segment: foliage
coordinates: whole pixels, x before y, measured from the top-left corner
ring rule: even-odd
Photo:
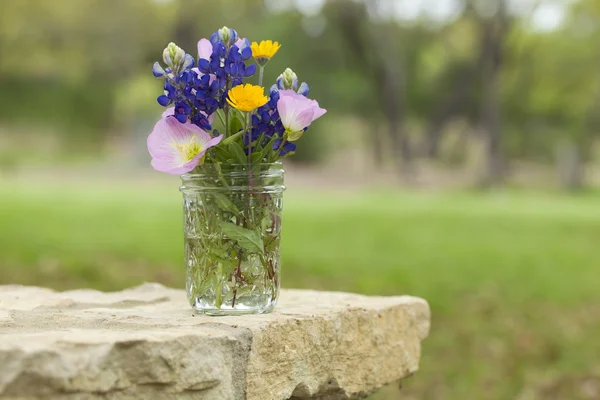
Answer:
[[[484,41],[488,29],[498,17],[475,1],[457,2],[456,16],[434,21],[426,16],[395,19],[381,13],[386,1],[374,0],[355,2],[328,0],[319,12],[304,14],[293,7],[254,0],[209,2],[197,0],[123,0],[116,4],[86,0],[61,0],[50,3],[40,0],[26,0],[17,2],[3,2],[0,18],[0,117],[3,121],[50,126],[63,135],[67,144],[85,142],[102,143],[109,133],[148,117],[151,100],[138,96],[124,103],[122,85],[136,82],[152,62],[157,48],[164,47],[164,37],[172,37],[185,48],[194,48],[198,37],[206,36],[215,29],[214,20],[234,24],[250,37],[277,39],[284,46],[265,71],[265,82],[274,82],[279,72],[292,63],[313,88],[311,94],[335,114],[362,118],[368,123],[385,128],[397,119],[398,127],[390,127],[389,138],[365,141],[372,146],[391,143],[391,159],[421,156],[424,148],[427,155],[437,157],[437,148],[445,130],[457,119],[465,120],[470,128],[464,132],[486,131],[482,118],[482,81],[482,59],[489,56]],[[564,23],[546,32],[531,25],[538,10],[510,6],[506,35],[502,38],[499,82],[500,148],[505,159],[529,159],[546,162],[554,158],[556,145],[572,142],[588,161],[600,127],[597,110],[600,103],[600,53],[596,44],[600,34],[600,11],[595,0],[577,0],[563,3]],[[399,82],[376,82],[378,68],[391,68]],[[394,86],[395,108],[384,112],[387,101],[378,90]],[[353,12],[358,16],[358,23],[345,30],[342,20]],[[368,52],[361,54],[360,40],[366,41]],[[317,148],[321,138],[311,137],[311,147]],[[384,128],[365,135],[387,135]],[[551,3],[547,0],[538,2],[541,9]],[[124,119],[124,104],[131,121]],[[319,157],[303,157],[308,161]]]

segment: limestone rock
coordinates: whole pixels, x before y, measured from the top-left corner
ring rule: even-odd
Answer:
[[[41,288],[17,286],[0,286],[0,399],[146,399],[269,400],[313,398],[332,399],[360,398],[387,384],[413,374],[418,368],[421,341],[427,336],[429,327],[429,308],[424,300],[412,297],[370,297],[351,294],[283,289],[277,309],[272,314],[231,317],[211,317],[194,314],[188,304],[184,291],[166,288],[158,284],[146,284],[136,288],[112,293],[83,290],[56,292]]]

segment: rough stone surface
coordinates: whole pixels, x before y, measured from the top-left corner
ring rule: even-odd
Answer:
[[[211,317],[192,314],[183,291],[166,288],[158,284],[146,284],[136,288],[112,293],[83,290],[58,292],[36,287],[0,286],[0,399],[164,399],[267,400],[315,398],[328,399],[361,398],[382,386],[413,374],[418,368],[421,341],[428,335],[430,311],[425,300],[412,297],[369,297],[352,294],[283,289],[278,307],[272,314],[235,317]]]

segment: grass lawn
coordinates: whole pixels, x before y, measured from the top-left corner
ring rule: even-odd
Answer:
[[[424,343],[421,371],[404,383],[402,398],[393,388],[376,398],[439,399],[600,399],[600,197],[593,195],[572,197],[544,194],[502,193],[468,193],[426,194],[379,191],[368,193],[289,190],[285,200],[283,248],[283,286],[310,288],[388,295],[411,294],[427,298],[433,310],[432,333]],[[0,282],[43,285],[61,289],[84,287],[114,290],[148,281],[159,281],[178,288],[184,285],[180,196],[173,186],[95,185],[39,185],[0,182]]]

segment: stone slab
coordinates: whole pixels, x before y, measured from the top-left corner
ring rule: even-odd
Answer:
[[[106,293],[90,290],[59,292],[37,287],[0,286],[0,399],[148,399],[269,400],[314,398],[329,399],[362,398],[384,385],[411,375],[418,369],[421,341],[428,335],[430,314],[428,305],[424,300],[410,296],[392,297],[370,297],[352,294],[301,290],[282,290],[279,304],[272,314],[230,317],[211,317],[194,314],[188,304],[184,292],[152,283],[119,292]]]

